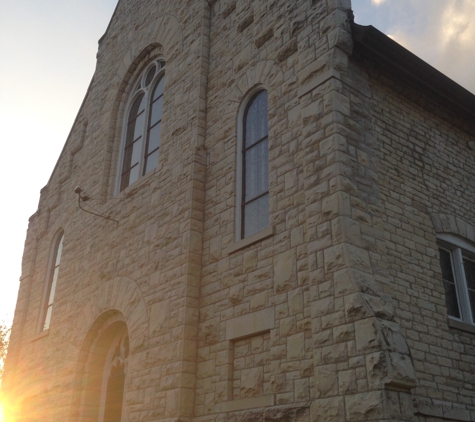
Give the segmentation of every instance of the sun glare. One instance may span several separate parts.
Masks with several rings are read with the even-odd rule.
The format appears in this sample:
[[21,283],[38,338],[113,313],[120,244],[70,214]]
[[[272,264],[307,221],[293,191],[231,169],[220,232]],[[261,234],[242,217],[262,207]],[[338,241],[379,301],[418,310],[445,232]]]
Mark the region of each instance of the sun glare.
[[2,395],[2,393],[0,390],[0,422],[13,422],[17,419],[14,415],[13,407],[10,405],[5,395]]

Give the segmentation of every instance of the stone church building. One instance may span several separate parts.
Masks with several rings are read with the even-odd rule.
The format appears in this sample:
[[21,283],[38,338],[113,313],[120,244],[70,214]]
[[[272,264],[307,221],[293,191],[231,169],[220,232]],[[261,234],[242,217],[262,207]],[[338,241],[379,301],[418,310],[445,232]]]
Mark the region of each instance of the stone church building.
[[104,36],[100,39],[94,76],[57,164],[41,194],[37,212],[31,217],[25,245],[20,287],[3,387],[17,405],[20,421],[77,422],[240,422],[475,421],[475,96],[372,27],[355,24],[349,0],[120,0]]

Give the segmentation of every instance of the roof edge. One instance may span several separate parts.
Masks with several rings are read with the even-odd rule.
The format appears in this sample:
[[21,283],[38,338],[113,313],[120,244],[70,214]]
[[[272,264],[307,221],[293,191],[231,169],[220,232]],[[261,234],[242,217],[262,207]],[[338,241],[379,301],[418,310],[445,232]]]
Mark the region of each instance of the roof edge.
[[71,140],[72,134],[76,126],[79,121],[79,118],[84,107],[88,96],[91,90],[91,87],[94,79],[95,71],[90,81],[84,97],[82,101],[78,111],[75,117],[72,125],[68,133],[68,135],[60,153],[46,185],[40,190],[40,196],[44,190],[48,188],[57,170],[59,163],[65,152],[67,146]]
[[103,35],[99,38],[98,42],[98,46],[100,47],[106,36],[111,26],[111,24],[116,14],[119,4],[121,1],[122,0],[118,0],[118,1],[114,9],[114,11],[110,19],[107,27]]
[[367,26],[363,26],[355,23],[351,23],[354,45],[353,54],[360,53],[382,60],[393,69],[410,78],[425,90],[431,91],[451,104],[462,110],[475,118],[475,95],[451,79],[380,31],[371,25]]

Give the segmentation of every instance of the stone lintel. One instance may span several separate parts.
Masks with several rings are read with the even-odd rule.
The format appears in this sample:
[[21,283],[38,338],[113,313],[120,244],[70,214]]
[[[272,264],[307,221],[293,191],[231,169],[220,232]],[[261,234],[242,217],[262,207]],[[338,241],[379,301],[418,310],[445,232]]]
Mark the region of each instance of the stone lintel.
[[267,331],[273,328],[275,323],[274,316],[274,307],[248,314],[228,320],[226,323],[226,340],[234,340]]

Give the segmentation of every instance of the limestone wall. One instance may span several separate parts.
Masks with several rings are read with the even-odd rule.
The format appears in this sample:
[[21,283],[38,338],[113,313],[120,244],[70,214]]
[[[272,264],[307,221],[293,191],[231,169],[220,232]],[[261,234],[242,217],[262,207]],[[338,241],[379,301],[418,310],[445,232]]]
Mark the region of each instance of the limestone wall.
[[[314,367],[323,361],[340,362],[349,360],[345,342],[338,348],[317,347],[321,326],[311,320],[321,311],[329,319],[335,317],[335,327],[343,323],[327,309],[320,311],[318,304],[312,304],[319,295],[318,289],[326,290],[323,269],[323,250],[333,244],[319,241],[318,233],[330,230],[321,213],[322,200],[329,192],[328,181],[333,175],[318,173],[328,164],[319,144],[325,137],[325,128],[332,123],[332,85],[324,83],[332,58],[330,51],[335,45],[336,31],[347,28],[347,5],[330,2],[238,2],[216,2],[212,15],[206,147],[208,154],[201,290],[201,304],[198,358],[198,377],[195,414],[200,420],[214,420],[231,411],[235,418],[259,420],[271,417],[265,407],[280,406],[274,418],[287,418],[293,413],[309,419],[311,401],[317,396]],[[256,87],[267,88],[269,97],[269,141],[270,229],[252,244],[236,241],[236,166],[238,153],[236,143],[240,107]],[[338,390],[337,371],[324,377]],[[344,327],[338,330],[343,341],[349,329]],[[329,415],[335,410],[333,405],[327,406]],[[326,187],[317,187],[322,180]],[[346,382],[342,377],[342,390]]]
[[[358,128],[352,141],[355,148],[356,178],[360,189],[364,189],[363,180],[368,173],[377,183],[377,189],[371,190],[366,187],[365,199],[358,204],[359,219],[380,227],[385,235],[378,241],[377,252],[370,254],[374,265],[380,268],[383,289],[391,297],[395,312],[395,319],[400,325],[413,359],[418,385],[412,391],[418,420],[474,420],[475,338],[472,327],[460,329],[450,325],[447,315],[436,236],[441,233],[450,233],[471,242],[475,240],[473,233],[474,212],[473,207],[473,176],[475,168],[473,152],[469,147],[472,137],[460,129],[467,124],[456,112],[444,107],[435,96],[415,87],[410,88],[392,75],[381,75],[374,63],[355,61],[349,73],[353,81],[347,87],[354,112],[352,118],[354,127]],[[370,203],[378,204],[376,208],[371,208]]]

